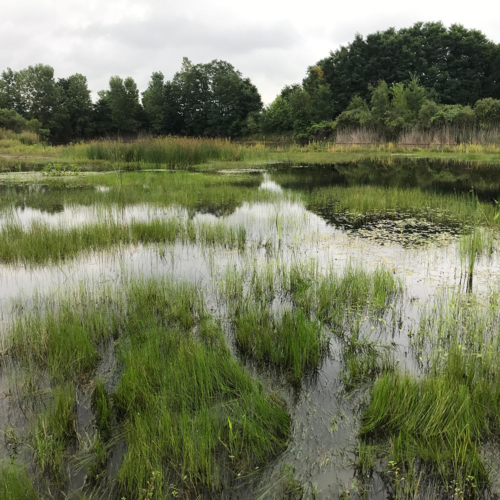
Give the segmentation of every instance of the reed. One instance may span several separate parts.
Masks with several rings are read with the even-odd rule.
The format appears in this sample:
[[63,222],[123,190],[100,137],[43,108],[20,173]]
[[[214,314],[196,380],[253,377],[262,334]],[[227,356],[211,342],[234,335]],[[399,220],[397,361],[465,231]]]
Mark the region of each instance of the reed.
[[67,146],[61,149],[61,157],[75,160],[85,158],[89,160],[103,160],[111,162],[132,162],[167,166],[171,167],[200,164],[215,160],[224,161],[238,161],[248,159],[266,159],[267,151],[260,148],[242,146],[225,139],[203,139],[176,137],[166,137],[154,139],[139,139],[131,142],[109,141],[96,141]]

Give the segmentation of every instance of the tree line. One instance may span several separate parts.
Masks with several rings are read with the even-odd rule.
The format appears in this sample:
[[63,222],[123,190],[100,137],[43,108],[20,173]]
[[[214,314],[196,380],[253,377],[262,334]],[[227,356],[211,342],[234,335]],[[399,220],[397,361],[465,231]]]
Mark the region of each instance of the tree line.
[[483,33],[456,25],[447,28],[441,23],[417,23],[409,28],[384,30],[364,37],[358,34],[354,40],[308,68],[303,83],[285,86],[273,102],[264,108],[257,87],[228,62],[215,60],[207,64],[194,64],[185,57],[181,69],[168,81],[161,72],[153,72],[147,88],[141,95],[133,78],[110,77],[108,89],[98,92],[98,99],[93,103],[85,76],[78,74],[55,80],[53,67],[40,64],[18,71],[8,69],[2,72],[0,80],[0,127],[32,130],[55,144],[101,137],[134,137],[141,133],[157,135],[181,135],[207,137],[236,137],[257,134],[289,134],[298,137],[324,135],[340,127],[375,127],[389,136],[409,127],[425,129],[449,124],[486,127],[500,124],[500,45],[488,40]]

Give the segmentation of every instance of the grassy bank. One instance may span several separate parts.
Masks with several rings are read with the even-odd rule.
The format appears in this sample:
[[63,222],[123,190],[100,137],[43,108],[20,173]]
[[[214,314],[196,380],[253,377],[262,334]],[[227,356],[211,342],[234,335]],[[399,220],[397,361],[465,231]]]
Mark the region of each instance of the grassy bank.
[[450,159],[496,163],[500,162],[500,145],[470,144],[420,147],[391,144],[344,145],[327,142],[310,142],[304,145],[294,143],[282,145],[263,142],[249,143],[218,139],[203,139],[176,137],[150,138],[126,142],[116,141],[96,141],[65,146],[50,146],[42,144],[26,144],[18,140],[0,139],[0,172],[36,170],[42,170],[48,162],[68,164],[76,163],[85,171],[112,171],[121,169],[174,168],[185,168],[195,166],[209,170],[214,162],[224,167],[237,168],[248,163],[255,165],[256,162],[331,163],[339,161],[354,161],[362,157],[385,158],[404,155],[421,158]]

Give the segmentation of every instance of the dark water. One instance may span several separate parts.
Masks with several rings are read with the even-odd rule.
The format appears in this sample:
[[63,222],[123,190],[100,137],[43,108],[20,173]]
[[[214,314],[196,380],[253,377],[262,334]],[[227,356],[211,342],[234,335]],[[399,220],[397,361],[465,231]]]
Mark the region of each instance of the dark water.
[[[371,318],[361,327],[361,334],[392,344],[399,364],[417,374],[420,366],[412,351],[408,334],[416,327],[425,305],[450,290],[464,290],[463,266],[459,256],[457,231],[452,227],[435,227],[402,213],[388,219],[375,218],[357,226],[348,221],[340,222],[319,211],[314,212],[287,196],[287,191],[309,191],[323,186],[367,184],[385,186],[413,187],[445,193],[467,193],[473,188],[478,197],[486,201],[496,199],[500,192],[500,168],[485,166],[474,168],[467,164],[394,159],[391,163],[364,160],[356,163],[314,166],[276,166],[266,175],[257,175],[247,189],[264,189],[279,194],[275,202],[221,206],[216,203],[197,207],[168,209],[141,204],[118,209],[113,205],[104,207],[95,202],[95,189],[84,188],[71,190],[39,186],[3,187],[0,191],[8,211],[0,217],[0,224],[13,214],[26,226],[37,220],[56,225],[84,224],[105,213],[124,221],[147,220],[157,217],[189,217],[206,222],[222,220],[229,225],[245,225],[251,249],[241,253],[177,244],[167,248],[161,245],[126,247],[107,253],[91,253],[60,265],[31,268],[0,265],[0,328],[6,333],[10,317],[21,307],[29,309],[37,292],[42,298],[51,292],[73,287],[124,283],[136,276],[164,276],[174,280],[188,280],[203,288],[212,313],[224,321],[224,311],[218,308],[218,284],[223,280],[228,267],[242,270],[250,264],[261,266],[284,262],[317,262],[320,269],[334,268],[338,270],[354,262],[370,268],[383,264],[404,280],[405,292],[378,318]],[[281,376],[247,365],[253,374],[284,397],[293,420],[293,434],[289,447],[262,471],[239,481],[222,494],[228,499],[282,498],[279,480],[283,465],[291,466],[295,476],[304,486],[304,500],[312,497],[315,489],[318,499],[361,497],[359,484],[364,483],[367,498],[377,499],[390,498],[391,492],[385,486],[382,471],[362,480],[355,466],[359,420],[369,383],[353,392],[346,389],[341,376],[343,369],[341,341],[332,335],[329,354],[315,374],[305,377],[299,387],[289,385]],[[22,375],[12,362],[4,362],[0,379],[0,425],[4,430],[11,427],[21,434],[28,431],[28,418],[38,411],[20,407],[12,392],[13,382]],[[486,294],[492,283],[500,279],[500,260],[496,252],[492,256],[479,258],[474,273],[474,293]],[[127,448],[122,438],[112,448],[104,489],[95,491],[95,498],[106,498],[113,491],[112,483]],[[88,388],[81,387],[78,394],[78,433],[92,435],[94,428]],[[85,479],[74,458],[69,461],[70,481],[63,495],[52,491],[54,498],[78,498]],[[103,346],[98,372],[111,382],[120,376],[112,346]],[[360,232],[371,224],[382,224],[386,237],[383,242]],[[0,457],[9,457],[13,454],[12,443],[0,440]],[[421,247],[419,241],[437,235],[445,235],[440,243]],[[263,245],[270,237],[280,250],[270,256]],[[389,236],[401,232],[401,222],[410,237],[400,240]],[[277,216],[283,222],[279,234],[276,224]],[[109,196],[108,190],[97,190],[99,196]],[[29,452],[25,448],[21,456],[29,461]],[[83,195],[86,204],[74,204]]]

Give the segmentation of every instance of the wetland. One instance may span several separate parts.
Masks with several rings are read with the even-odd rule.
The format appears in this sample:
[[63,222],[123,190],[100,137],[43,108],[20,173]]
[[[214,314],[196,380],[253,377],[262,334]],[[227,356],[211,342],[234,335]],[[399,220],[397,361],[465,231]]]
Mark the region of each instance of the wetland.
[[499,231],[500,167],[496,164],[467,160],[355,154],[318,162],[241,158],[231,149],[225,164],[196,156],[186,168],[169,169],[168,163],[148,169],[136,167],[137,150],[126,169],[118,166],[39,172],[0,173],[0,499],[293,499],[498,498],[500,491],[500,412]]

